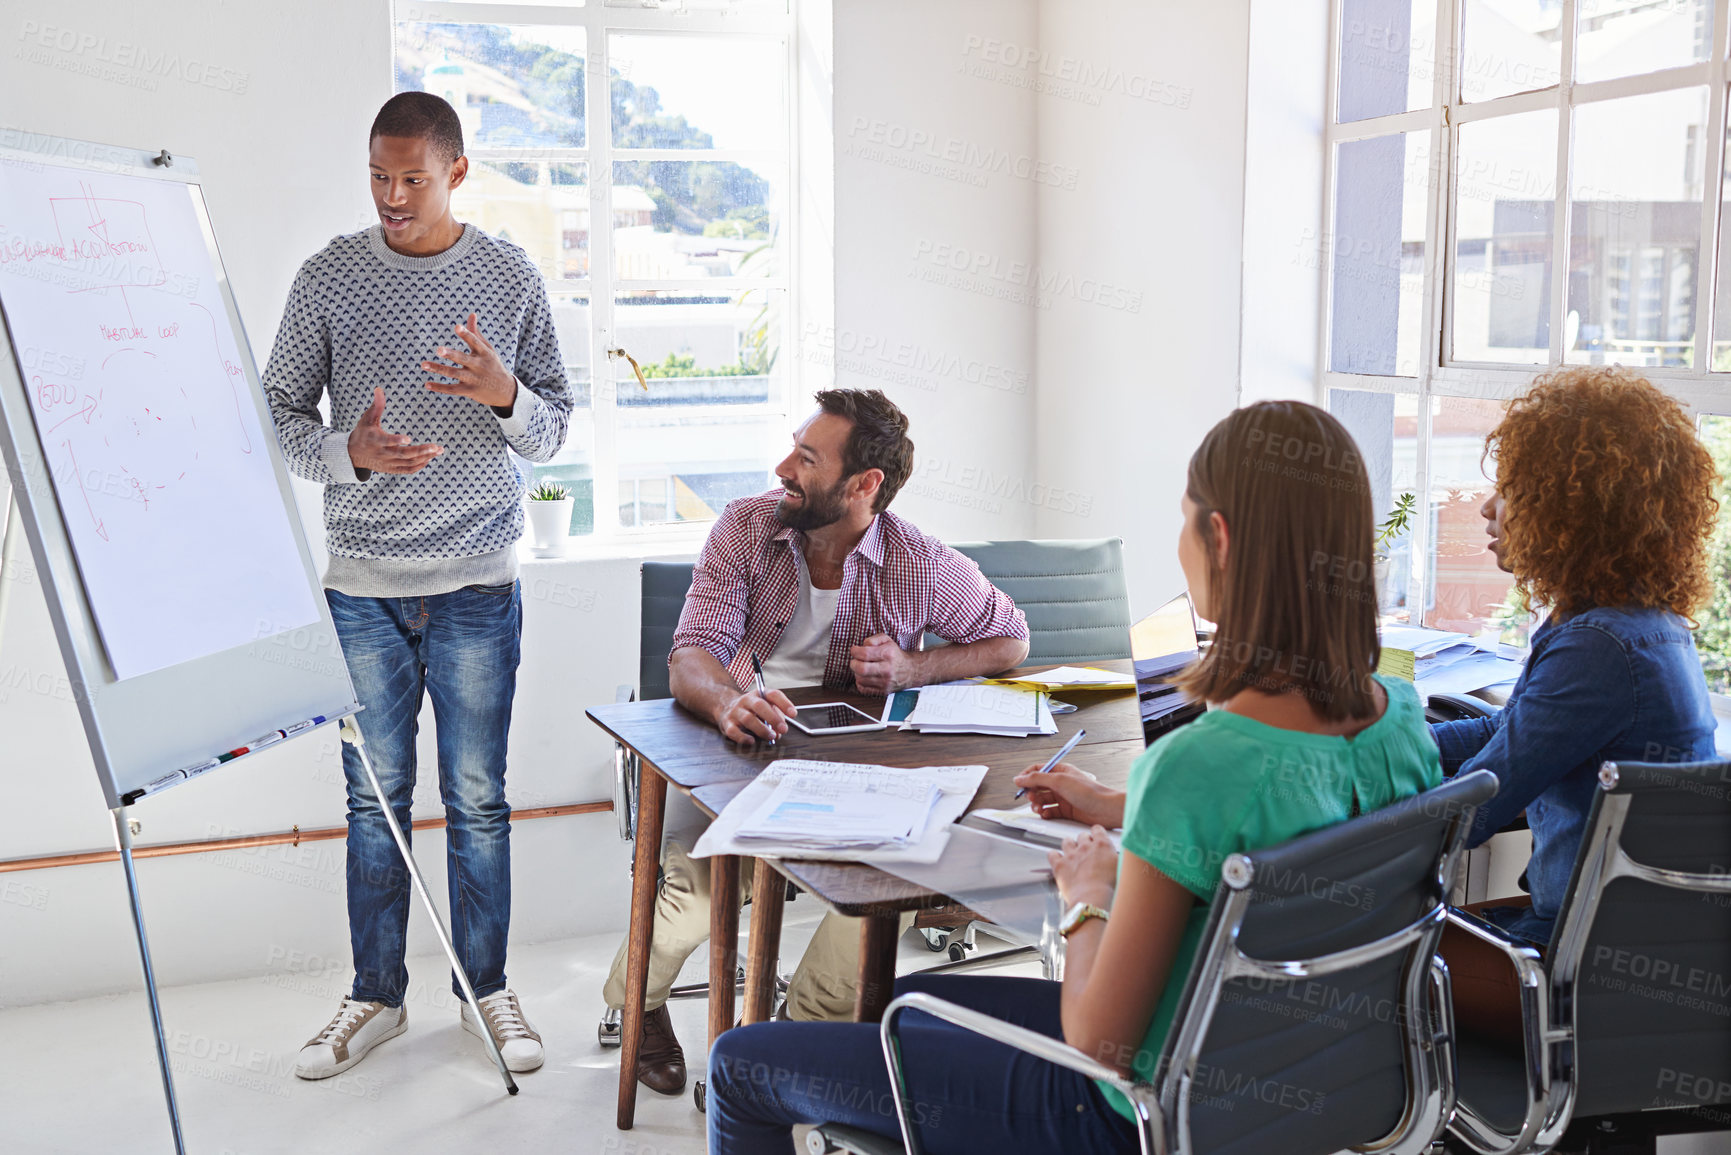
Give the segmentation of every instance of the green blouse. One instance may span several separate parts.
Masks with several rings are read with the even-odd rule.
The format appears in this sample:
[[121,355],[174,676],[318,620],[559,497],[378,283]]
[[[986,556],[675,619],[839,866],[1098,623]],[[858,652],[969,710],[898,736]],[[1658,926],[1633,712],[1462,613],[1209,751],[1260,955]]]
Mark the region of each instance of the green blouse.
[[[1201,937],[1226,857],[1268,847],[1352,817],[1355,798],[1360,812],[1368,812],[1441,784],[1441,766],[1412,682],[1377,675],[1389,698],[1384,716],[1350,739],[1278,728],[1225,710],[1215,710],[1158,740],[1137,759],[1129,779],[1123,847],[1193,893],[1198,900],[1189,917],[1162,995],[1132,1065],[1138,1079],[1151,1079]],[[1125,1117],[1135,1119],[1127,1098],[1103,1083],[1105,1098]]]

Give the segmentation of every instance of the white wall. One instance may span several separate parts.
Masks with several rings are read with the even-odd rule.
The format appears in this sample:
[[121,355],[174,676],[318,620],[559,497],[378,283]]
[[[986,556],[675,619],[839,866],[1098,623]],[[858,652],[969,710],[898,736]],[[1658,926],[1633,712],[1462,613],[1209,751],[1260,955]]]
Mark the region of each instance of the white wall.
[[1040,268],[1052,285],[1037,313],[1036,472],[1088,498],[1087,511],[1042,507],[1034,529],[1042,537],[1120,536],[1125,539],[1133,619],[1151,611],[1184,589],[1173,550],[1185,464],[1204,431],[1236,404],[1249,0],[1170,0],[1157,4],[1111,4],[1090,0],[1041,0],[1038,59],[1019,70],[1044,82],[1038,117],[1041,157],[1076,174],[1074,188],[1042,187],[1038,205]]
[[835,13],[836,75],[835,121],[837,241],[836,327],[833,334],[812,334],[805,354],[834,361],[839,385],[881,388],[909,414],[917,458],[913,475],[894,508],[940,538],[981,539],[1030,537],[1037,507],[1027,494],[1032,476],[1032,405],[1035,340],[1034,311],[1019,276],[1035,263],[1036,152],[1034,96],[1027,88],[984,82],[966,73],[984,41],[1034,41],[1035,0],[838,0]]

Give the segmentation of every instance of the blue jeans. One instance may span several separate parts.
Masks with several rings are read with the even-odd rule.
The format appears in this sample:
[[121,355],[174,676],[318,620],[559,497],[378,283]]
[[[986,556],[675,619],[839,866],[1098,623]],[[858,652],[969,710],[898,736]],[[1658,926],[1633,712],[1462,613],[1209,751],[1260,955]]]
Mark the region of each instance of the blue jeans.
[[[504,791],[507,740],[520,649],[521,601],[518,585],[472,587],[428,597],[361,598],[325,591],[362,712],[357,716],[372,764],[406,837],[411,833],[411,805],[416,779],[416,736],[423,693],[430,694],[436,719],[440,790],[447,817],[449,903],[453,944],[479,998],[503,989],[510,910],[509,808]],[[355,977],[352,998],[396,1007],[402,1004],[409,980],[404,961],[411,881],[356,751],[344,743],[343,756],[348,798],[347,899]],[[453,973],[452,992],[462,993]]]
[[[1133,1125],[1110,1106],[1090,1079],[916,1012],[906,1012],[899,1030],[911,1117],[927,1155],[954,1153],[1123,1153],[1138,1149]],[[876,1024],[773,1022],[734,1028],[719,1037],[709,1058],[707,1093],[708,1152],[712,1155],[782,1155],[794,1151],[790,1131],[793,1125],[835,1121],[899,1139],[896,1110]],[[895,993],[925,992],[1054,1037],[1061,1037],[1060,983],[1025,978],[915,975],[898,980]]]

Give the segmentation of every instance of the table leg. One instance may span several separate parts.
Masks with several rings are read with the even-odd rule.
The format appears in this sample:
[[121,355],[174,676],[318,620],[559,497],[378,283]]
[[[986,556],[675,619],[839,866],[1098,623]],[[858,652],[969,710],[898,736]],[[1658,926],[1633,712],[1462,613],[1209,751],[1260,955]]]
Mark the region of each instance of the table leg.
[[736,973],[738,964],[739,858],[732,855],[717,855],[710,859],[711,881],[710,965],[709,970],[709,1042],[712,1047],[719,1034],[732,1028],[735,1010]]
[[766,860],[758,859],[754,870],[751,919],[743,1022],[747,1024],[768,1021],[773,1010],[782,917],[786,893],[786,881]]
[[901,923],[899,913],[865,916],[861,926],[861,945],[854,1021],[880,1023],[884,1011],[891,1000],[896,974],[896,955]]
[[622,1013],[621,1056],[616,1121],[619,1130],[633,1128],[637,1086],[637,1068],[641,1045],[644,1012],[667,784],[666,779],[645,760],[640,780],[638,821],[633,870],[631,908],[628,942],[625,1006]]

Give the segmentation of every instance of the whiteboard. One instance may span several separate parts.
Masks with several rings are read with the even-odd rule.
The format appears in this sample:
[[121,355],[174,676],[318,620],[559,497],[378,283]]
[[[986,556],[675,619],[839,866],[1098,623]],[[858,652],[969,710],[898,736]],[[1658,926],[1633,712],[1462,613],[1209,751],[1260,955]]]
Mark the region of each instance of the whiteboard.
[[0,312],[7,342],[0,360],[0,445],[109,805],[126,792],[298,721],[353,713],[354,693],[299,519],[265,399],[209,222],[194,161],[176,156],[170,168],[151,163],[154,153],[20,134],[27,147],[0,149]]
[[85,590],[111,666],[120,680],[213,654],[258,638],[262,622],[286,630],[310,625],[318,619],[317,593],[304,582],[258,410],[247,402],[242,358],[221,297],[221,282],[203,236],[197,185],[41,163],[0,169],[0,301],[26,378],[26,394]]

